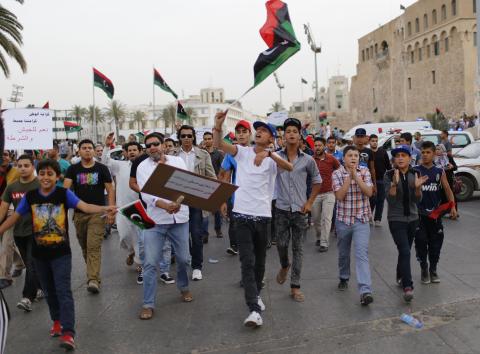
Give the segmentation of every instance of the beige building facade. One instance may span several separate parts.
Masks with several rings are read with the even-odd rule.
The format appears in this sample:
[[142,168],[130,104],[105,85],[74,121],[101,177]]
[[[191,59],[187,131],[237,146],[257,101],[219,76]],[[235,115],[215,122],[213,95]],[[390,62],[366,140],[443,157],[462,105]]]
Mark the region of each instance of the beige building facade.
[[476,50],[476,13],[475,0],[420,0],[407,8],[402,15],[359,39],[357,74],[351,79],[350,103],[353,122],[378,121],[388,116],[407,120],[423,117],[439,108],[447,117],[458,117],[465,112],[468,116],[475,113],[477,57]]

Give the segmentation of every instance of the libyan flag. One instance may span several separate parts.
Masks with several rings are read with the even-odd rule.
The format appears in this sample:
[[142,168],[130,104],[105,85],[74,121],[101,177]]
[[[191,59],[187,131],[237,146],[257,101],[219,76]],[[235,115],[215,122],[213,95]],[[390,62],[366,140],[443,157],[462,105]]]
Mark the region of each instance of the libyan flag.
[[161,88],[163,90],[167,92],[172,94],[175,98],[176,99],[178,99],[178,95],[173,91],[160,74],[155,68],[154,71],[154,84]]
[[143,230],[152,228],[155,226],[155,222],[148,216],[144,207],[143,206],[142,201],[138,200],[120,209],[119,212],[126,217],[130,221],[138,227]]
[[260,54],[254,66],[254,88],[274,72],[285,62],[292,56],[300,50],[301,46],[296,38],[290,18],[287,5],[279,0],[270,0],[266,2],[267,14],[267,21],[260,30],[260,34],[267,45],[269,49]]
[[183,120],[187,120],[189,117],[180,101],[178,101],[177,106],[177,116],[178,118]]
[[93,68],[94,80],[94,86],[95,86],[103,90],[107,96],[111,99],[113,98],[114,94],[114,87],[112,81],[99,71],[97,69]]
[[67,133],[77,132],[82,130],[83,129],[78,123],[69,121],[64,121],[64,126],[66,134]]

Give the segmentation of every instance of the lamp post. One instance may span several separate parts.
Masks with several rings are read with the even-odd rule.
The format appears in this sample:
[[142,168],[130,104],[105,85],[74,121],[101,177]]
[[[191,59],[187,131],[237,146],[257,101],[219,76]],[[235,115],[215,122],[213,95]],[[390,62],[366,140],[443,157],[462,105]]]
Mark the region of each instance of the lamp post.
[[12,86],[12,90],[11,97],[8,99],[9,101],[14,103],[14,108],[16,108],[16,105],[17,103],[22,101],[23,93],[24,86],[16,85],[18,84],[13,84]]
[[313,35],[310,24],[304,24],[304,29],[307,39],[309,45],[314,54],[315,72],[315,128],[317,132],[320,130],[319,107],[318,92],[318,81],[317,54],[321,53],[321,46],[317,46],[315,41]]
[[[480,33],[479,29],[480,21],[480,0],[475,0],[476,17],[477,27],[476,39],[477,47],[477,93],[476,97],[477,103],[476,107],[477,109],[477,117],[480,113]],[[480,125],[477,125],[477,139],[480,135]]]

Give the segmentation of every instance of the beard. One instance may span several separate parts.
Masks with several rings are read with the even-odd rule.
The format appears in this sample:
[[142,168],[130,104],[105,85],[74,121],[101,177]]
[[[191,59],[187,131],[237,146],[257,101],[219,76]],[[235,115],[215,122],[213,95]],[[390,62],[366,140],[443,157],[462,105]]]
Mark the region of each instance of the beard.
[[158,152],[154,153],[152,153],[151,152],[150,157],[154,162],[158,162],[160,161],[162,157],[162,153]]

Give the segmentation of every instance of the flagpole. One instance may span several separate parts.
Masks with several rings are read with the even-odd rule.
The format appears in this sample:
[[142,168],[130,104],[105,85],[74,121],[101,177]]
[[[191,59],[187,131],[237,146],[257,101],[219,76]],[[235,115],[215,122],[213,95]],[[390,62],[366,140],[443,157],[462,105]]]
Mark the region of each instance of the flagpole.
[[[94,142],[97,143],[98,136],[97,135],[97,128],[95,102],[95,93],[94,74],[93,76],[92,88],[93,104],[92,108],[93,114],[93,122],[92,126],[94,137]],[[93,70],[93,65],[92,68]]]
[[[153,107],[152,110],[153,114],[154,126],[156,127],[155,109],[155,74],[154,72],[153,86],[153,90],[152,103]],[[154,65],[153,68],[155,71]]]
[[304,100],[303,85],[304,85],[302,81],[301,82],[301,93],[302,107],[303,105]]

